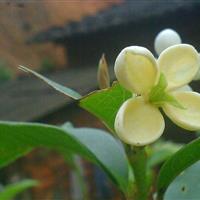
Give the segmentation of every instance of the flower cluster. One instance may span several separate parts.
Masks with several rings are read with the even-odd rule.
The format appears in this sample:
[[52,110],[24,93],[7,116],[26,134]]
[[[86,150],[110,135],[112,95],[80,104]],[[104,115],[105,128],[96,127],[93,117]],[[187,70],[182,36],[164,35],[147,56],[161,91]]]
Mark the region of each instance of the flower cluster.
[[168,117],[177,125],[187,130],[200,130],[200,94],[192,91],[184,91],[179,89],[192,81],[199,68],[199,57],[198,53],[193,46],[186,44],[179,44],[166,48],[159,56],[157,60],[150,51],[144,47],[134,46],[127,47],[121,51],[116,60],[114,68],[117,79],[122,86],[133,93],[133,97],[124,102],[117,113],[115,121],[115,129],[118,136],[121,140],[130,145],[141,146],[151,143],[158,139],[163,133],[165,125],[164,119],[159,109],[161,108]]

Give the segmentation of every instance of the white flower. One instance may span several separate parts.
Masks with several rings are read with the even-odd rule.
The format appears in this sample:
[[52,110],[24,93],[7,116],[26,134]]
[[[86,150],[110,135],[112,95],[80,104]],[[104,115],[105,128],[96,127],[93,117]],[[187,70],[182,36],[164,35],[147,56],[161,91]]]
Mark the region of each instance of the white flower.
[[[199,66],[199,58],[198,53],[193,46],[186,44],[178,44],[170,47],[163,51],[157,60],[156,60],[151,52],[146,48],[137,46],[131,46],[126,48],[121,51],[116,60],[114,69],[117,79],[122,86],[136,95],[124,102],[117,113],[115,121],[115,131],[119,138],[126,143],[137,146],[142,146],[153,142],[159,138],[162,134],[165,126],[164,119],[159,109],[162,108],[165,113],[174,123],[183,128],[189,130],[200,130],[200,94],[190,91],[185,91],[177,90],[181,87],[186,85],[191,82],[198,70]],[[160,80],[161,74],[166,78],[167,84],[161,84],[162,88],[155,88]],[[159,94],[160,90],[163,90],[163,96]],[[152,90],[154,95],[152,98]],[[179,106],[182,105],[184,109]]]

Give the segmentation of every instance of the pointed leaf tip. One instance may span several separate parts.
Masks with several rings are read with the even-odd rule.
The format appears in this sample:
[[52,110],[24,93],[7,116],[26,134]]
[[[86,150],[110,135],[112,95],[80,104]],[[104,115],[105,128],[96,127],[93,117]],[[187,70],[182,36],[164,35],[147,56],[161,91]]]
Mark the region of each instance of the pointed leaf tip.
[[59,92],[76,100],[80,99],[82,96],[77,92],[69,88],[55,82],[34,71],[30,69],[20,65],[19,68],[20,69],[23,71],[33,74],[33,75],[47,83],[48,85],[52,87]]

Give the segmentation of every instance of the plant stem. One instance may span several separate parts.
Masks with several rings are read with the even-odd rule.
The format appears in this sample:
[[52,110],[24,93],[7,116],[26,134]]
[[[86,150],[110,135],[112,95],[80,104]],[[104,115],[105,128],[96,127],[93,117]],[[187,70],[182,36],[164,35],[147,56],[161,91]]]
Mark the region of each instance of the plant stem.
[[148,195],[148,191],[149,187],[148,188],[147,171],[147,155],[145,149],[145,147],[129,147],[128,150],[128,156],[129,160],[134,172],[135,181],[136,185],[136,190],[134,195],[134,199],[137,200],[146,200]]

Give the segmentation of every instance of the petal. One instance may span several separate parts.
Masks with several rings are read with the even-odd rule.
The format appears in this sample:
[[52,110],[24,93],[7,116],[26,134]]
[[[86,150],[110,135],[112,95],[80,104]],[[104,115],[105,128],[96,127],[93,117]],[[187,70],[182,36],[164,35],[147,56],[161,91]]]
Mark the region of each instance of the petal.
[[141,146],[146,145],[153,142],[159,138],[162,134],[164,130],[165,123],[162,115],[158,109],[158,108],[153,106],[152,104],[146,103],[145,102],[142,97],[135,97],[137,98],[132,98],[123,103],[117,114],[115,121],[115,129],[118,136],[121,140],[128,144],[137,146]]
[[196,74],[194,78],[192,79],[196,81],[199,80],[200,80],[200,69],[199,69]]
[[183,86],[174,90],[175,91],[180,91],[184,92],[185,91],[190,92],[188,91],[192,91],[194,90],[190,87],[192,86],[186,85]]
[[163,106],[163,109],[167,116],[175,123],[179,126],[187,130],[191,130],[192,131],[196,130],[200,130],[200,94],[195,92],[188,92],[184,91],[186,92],[174,92],[173,94],[177,100],[185,109],[183,109],[177,108],[171,105],[167,105]]
[[114,68],[116,76],[121,85],[125,87],[128,91],[134,92],[138,94],[144,94],[148,93],[151,88],[155,83],[156,79],[158,75],[158,69],[156,61],[152,53],[147,49],[143,47],[135,46],[131,46],[122,50],[118,56],[115,62],[115,66]]
[[186,44],[179,44],[168,48],[162,52],[158,59],[158,64],[160,69],[164,74],[165,75],[168,82],[168,89],[172,89],[175,88],[180,87],[189,83],[193,79],[197,72],[199,68],[199,58],[198,53],[193,46]]
[[[192,79],[195,80],[200,80],[200,60],[199,63],[199,68],[194,78]],[[199,61],[200,59],[200,53],[199,55]]]
[[180,44],[181,44],[181,39],[179,35],[175,30],[169,29],[165,29],[161,31],[156,37],[154,43],[154,47],[157,54],[158,55],[160,55],[162,51],[169,47],[173,45]]

